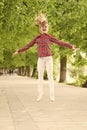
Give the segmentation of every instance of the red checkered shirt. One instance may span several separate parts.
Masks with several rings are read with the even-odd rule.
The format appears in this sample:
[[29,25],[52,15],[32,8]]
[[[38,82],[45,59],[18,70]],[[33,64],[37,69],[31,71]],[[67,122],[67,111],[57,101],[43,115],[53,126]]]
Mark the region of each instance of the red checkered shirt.
[[34,45],[35,44],[37,44],[38,56],[39,57],[53,56],[52,55],[52,53],[50,48],[50,44],[53,43],[57,44],[61,46],[68,47],[66,48],[71,48],[72,50],[73,45],[62,41],[58,40],[52,36],[48,34],[44,33],[45,34],[41,34],[34,38],[35,39],[30,42],[28,43],[30,44],[28,44],[21,49],[18,50],[18,53],[20,53],[28,49]]

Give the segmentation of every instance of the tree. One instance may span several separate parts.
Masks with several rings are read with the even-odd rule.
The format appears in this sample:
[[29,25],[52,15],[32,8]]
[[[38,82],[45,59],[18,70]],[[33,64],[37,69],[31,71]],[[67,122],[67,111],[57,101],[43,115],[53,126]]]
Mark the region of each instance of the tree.
[[[36,54],[36,46],[24,53],[16,56],[14,59],[12,56],[12,54],[15,50],[20,48],[24,46],[35,37],[38,33],[38,29],[35,25],[34,20],[36,15],[41,11],[45,13],[46,13],[49,23],[50,27],[49,25],[50,30],[49,33],[53,34],[55,37],[61,40],[69,42],[75,45],[80,48],[80,51],[85,52],[87,56],[87,15],[87,1],[85,0],[80,0],[82,1],[76,0],[50,0],[32,0],[34,1],[28,0],[12,0],[1,0],[0,5],[0,28],[1,32],[0,43],[1,50],[0,48],[0,67],[5,67],[9,68],[9,67],[13,66],[14,68],[24,66],[26,69],[26,66],[30,66],[30,68],[35,68],[36,66],[37,55]],[[64,82],[66,78],[65,79],[64,72],[66,74],[67,60],[68,62],[70,58],[73,53],[74,52],[69,49],[57,46],[58,45],[51,45],[54,55],[54,59],[61,57],[60,58],[60,63],[65,62],[59,66],[65,70],[63,71],[61,68],[60,73],[63,72],[62,75],[64,76],[63,79],[61,75],[60,77],[60,81]],[[75,59],[79,59],[78,54],[75,58]],[[77,64],[77,61],[74,63]],[[64,63],[65,64],[65,66],[63,67]]]
[[[52,27],[53,32],[55,32],[54,35],[58,37],[62,40],[67,41],[73,44],[78,48],[80,47],[82,49],[80,50],[81,52],[83,47],[82,47],[84,42],[86,43],[87,39],[85,37],[86,33],[87,19],[86,21],[87,17],[86,16],[87,4],[84,4],[84,1],[73,1],[69,0],[65,1],[64,0],[60,1],[55,1],[53,6],[52,4],[52,7],[50,11],[50,15],[53,15],[51,16],[50,16],[50,20]],[[61,65],[60,63],[61,69],[60,74],[61,78],[60,76],[60,81],[64,82],[66,80],[66,76],[63,75],[66,75],[66,71],[63,70],[66,70],[66,66],[67,62],[66,57],[68,57],[68,60],[70,56],[73,52],[70,51],[72,50],[64,49],[60,47],[59,52],[60,50],[60,61]],[[86,49],[84,47],[83,51],[85,51],[87,53]],[[84,45],[86,48],[86,44],[84,44]],[[61,74],[62,72],[62,76]]]

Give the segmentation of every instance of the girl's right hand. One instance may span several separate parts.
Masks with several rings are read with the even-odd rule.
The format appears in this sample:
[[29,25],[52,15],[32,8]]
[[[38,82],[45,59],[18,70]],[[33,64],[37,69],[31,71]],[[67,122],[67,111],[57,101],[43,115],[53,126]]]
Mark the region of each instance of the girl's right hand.
[[18,53],[18,51],[15,51],[13,54],[13,56],[17,55]]

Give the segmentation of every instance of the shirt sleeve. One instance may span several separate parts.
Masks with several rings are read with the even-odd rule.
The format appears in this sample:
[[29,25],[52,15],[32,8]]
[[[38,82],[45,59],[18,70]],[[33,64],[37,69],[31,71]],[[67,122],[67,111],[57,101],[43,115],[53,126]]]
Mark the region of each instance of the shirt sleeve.
[[25,46],[22,48],[18,50],[18,54],[19,53],[23,52],[27,50],[35,44],[38,37],[38,36],[35,38]]
[[50,41],[61,46],[62,46],[72,49],[73,47],[73,45],[69,43],[61,41],[62,40],[57,40],[57,39],[50,35],[49,34],[50,40]]

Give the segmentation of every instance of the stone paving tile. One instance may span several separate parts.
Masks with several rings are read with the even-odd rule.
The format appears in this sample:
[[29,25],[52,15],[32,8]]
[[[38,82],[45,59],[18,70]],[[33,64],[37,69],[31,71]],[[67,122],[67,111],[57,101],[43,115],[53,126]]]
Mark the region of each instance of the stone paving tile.
[[7,98],[3,89],[1,87],[0,92],[0,130],[14,130],[14,123],[13,122],[11,113],[9,107],[8,103]]
[[32,118],[27,112],[27,111],[24,110],[27,108],[25,108],[19,99],[14,92],[10,89],[11,90],[6,89],[7,94],[8,98],[8,100],[11,111],[15,126],[16,130],[30,130],[28,129],[33,130],[38,130],[38,127],[35,123]]
[[37,80],[28,78],[26,77],[12,76],[8,76],[2,77],[4,76],[0,77],[0,103],[0,130],[78,130],[87,130],[87,89],[83,88],[75,87],[62,84],[55,83],[55,90],[56,98],[55,102],[50,102],[49,97],[49,92],[48,81],[44,82],[44,96],[41,102],[36,102],[37,92]]

